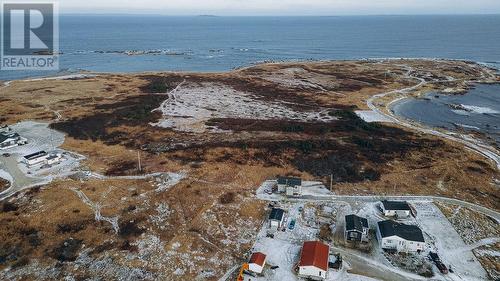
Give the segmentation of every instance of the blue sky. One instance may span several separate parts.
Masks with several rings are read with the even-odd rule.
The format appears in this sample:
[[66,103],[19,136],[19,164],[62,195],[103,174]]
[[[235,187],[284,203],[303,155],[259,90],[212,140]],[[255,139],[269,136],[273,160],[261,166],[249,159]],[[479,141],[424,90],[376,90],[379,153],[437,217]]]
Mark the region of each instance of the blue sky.
[[227,15],[351,15],[396,14],[500,14],[500,0],[84,0],[59,0],[60,8],[62,13],[144,13],[174,15],[195,15],[204,14]]

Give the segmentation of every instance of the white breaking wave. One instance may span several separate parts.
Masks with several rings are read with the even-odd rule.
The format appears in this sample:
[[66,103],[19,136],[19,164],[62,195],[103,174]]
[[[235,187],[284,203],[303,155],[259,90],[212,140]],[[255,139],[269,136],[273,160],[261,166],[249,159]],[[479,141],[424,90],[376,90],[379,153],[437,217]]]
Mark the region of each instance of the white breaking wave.
[[477,106],[467,105],[461,104],[462,107],[471,112],[479,114],[500,114],[500,112],[493,109],[487,107],[483,107]]
[[452,110],[452,112],[454,112],[456,114],[460,115],[469,116],[470,114],[470,112],[465,110]]
[[456,123],[458,124],[454,124],[463,128],[469,129],[480,130],[480,128],[478,127],[464,124]]

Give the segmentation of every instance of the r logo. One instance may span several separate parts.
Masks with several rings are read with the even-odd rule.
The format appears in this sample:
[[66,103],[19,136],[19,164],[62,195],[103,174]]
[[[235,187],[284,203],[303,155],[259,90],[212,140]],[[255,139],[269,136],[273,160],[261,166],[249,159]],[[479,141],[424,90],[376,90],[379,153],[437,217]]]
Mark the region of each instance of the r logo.
[[53,53],[53,37],[54,23],[53,4],[5,4],[3,12],[4,52],[5,55],[31,55],[35,52],[39,52],[44,51]]
[[58,36],[58,21],[55,12],[55,3],[28,3],[2,3],[2,69],[54,69],[54,64],[57,60],[58,48],[58,43],[56,40]]

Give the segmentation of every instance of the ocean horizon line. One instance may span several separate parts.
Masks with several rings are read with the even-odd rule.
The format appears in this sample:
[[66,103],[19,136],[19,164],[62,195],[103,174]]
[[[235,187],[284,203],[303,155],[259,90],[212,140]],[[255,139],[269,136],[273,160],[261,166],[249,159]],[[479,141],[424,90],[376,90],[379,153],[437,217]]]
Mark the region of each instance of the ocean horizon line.
[[219,17],[224,18],[248,18],[285,17],[310,18],[314,17],[316,18],[349,17],[404,17],[408,16],[408,17],[445,16],[500,16],[500,12],[496,13],[426,13],[410,14],[412,13],[404,14],[350,14],[328,15],[281,15],[277,14],[261,15],[256,14],[240,15],[234,15],[202,14],[174,14],[152,13],[147,12],[141,13],[133,13],[121,12],[117,13],[103,12],[60,12],[59,15],[64,16],[151,16],[174,17],[198,17],[215,18]]

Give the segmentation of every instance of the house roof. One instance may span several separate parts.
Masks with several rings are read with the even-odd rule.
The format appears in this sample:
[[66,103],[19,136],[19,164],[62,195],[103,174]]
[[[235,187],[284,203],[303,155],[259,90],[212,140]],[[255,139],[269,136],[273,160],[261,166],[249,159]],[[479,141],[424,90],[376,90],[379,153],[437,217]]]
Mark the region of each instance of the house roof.
[[363,230],[363,228],[368,228],[368,222],[366,218],[360,217],[352,214],[350,215],[345,216],[346,228],[346,230],[358,230],[356,231],[362,232]]
[[302,180],[301,178],[291,177],[278,177],[278,184],[283,185],[294,186],[298,186],[302,185]]
[[47,160],[57,159],[60,158],[60,155],[54,154],[53,154],[49,156],[48,155]]
[[391,201],[383,200],[382,203],[384,207],[385,210],[406,210],[410,211],[411,210],[407,202],[405,201]]
[[47,155],[47,152],[43,151],[40,151],[38,152],[24,156],[24,158],[28,160],[32,160],[37,158],[42,157]]
[[323,270],[328,271],[329,251],[329,246],[322,243],[318,241],[308,241],[304,242],[301,253],[300,261],[299,266],[314,266]]
[[384,239],[386,237],[397,236],[406,240],[410,241],[421,242],[425,242],[422,231],[417,226],[413,225],[408,225],[400,223],[395,222],[390,220],[385,220],[387,221],[382,221],[378,222],[378,227],[381,235]]
[[276,220],[281,221],[284,215],[284,210],[282,209],[277,208],[273,208],[270,213],[269,218],[271,220]]
[[264,265],[266,259],[266,255],[260,252],[256,252],[252,254],[249,261],[250,264],[256,264],[260,266],[264,266]]
[[17,133],[6,134],[0,133],[0,143],[1,143],[9,139],[14,138],[18,138],[19,136],[19,134]]

